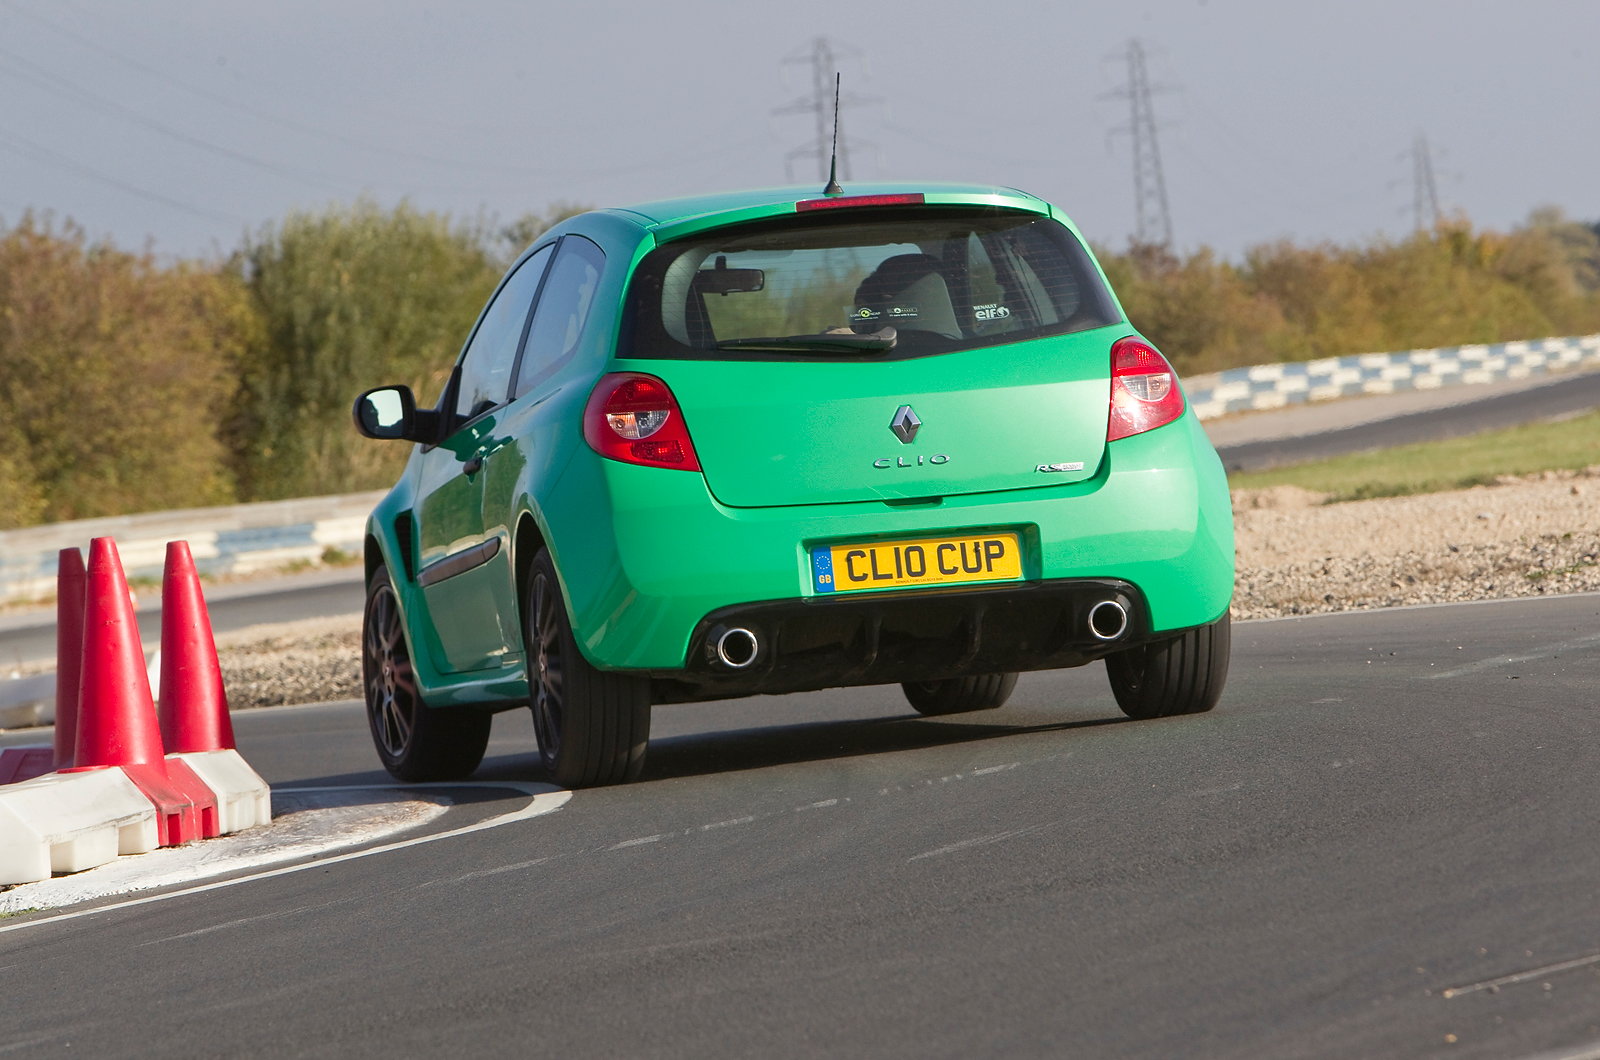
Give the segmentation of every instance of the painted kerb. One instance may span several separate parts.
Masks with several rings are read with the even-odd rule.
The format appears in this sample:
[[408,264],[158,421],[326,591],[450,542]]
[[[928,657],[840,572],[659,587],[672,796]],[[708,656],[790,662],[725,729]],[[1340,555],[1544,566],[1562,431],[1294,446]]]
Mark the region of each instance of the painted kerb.
[[187,540],[199,572],[210,574],[241,573],[271,569],[300,561],[318,561],[329,547],[360,556],[367,517],[386,491],[372,491],[363,493],[75,521],[0,532],[0,603],[45,598],[55,593],[59,550],[72,546],[86,550],[92,537],[114,537],[128,578],[160,578],[164,567],[166,543],[175,540]]
[[1293,404],[1360,395],[1489,383],[1582,367],[1600,367],[1600,335],[1573,337],[1359,355],[1310,361],[1256,365],[1186,379],[1185,389],[1197,416],[1203,420],[1238,411],[1271,409]]

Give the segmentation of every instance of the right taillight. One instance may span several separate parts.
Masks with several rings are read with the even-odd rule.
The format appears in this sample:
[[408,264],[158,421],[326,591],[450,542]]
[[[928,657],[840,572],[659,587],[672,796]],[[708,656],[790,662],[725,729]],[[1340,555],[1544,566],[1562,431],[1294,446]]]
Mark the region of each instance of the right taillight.
[[656,377],[638,373],[613,373],[602,378],[592,392],[584,413],[584,436],[589,445],[602,456],[627,463],[699,472],[701,468],[677,401],[665,383]]
[[1143,340],[1130,336],[1116,341],[1111,350],[1111,380],[1110,413],[1107,437],[1108,442],[1151,430],[1176,420],[1184,413],[1185,404],[1175,371],[1163,356]]

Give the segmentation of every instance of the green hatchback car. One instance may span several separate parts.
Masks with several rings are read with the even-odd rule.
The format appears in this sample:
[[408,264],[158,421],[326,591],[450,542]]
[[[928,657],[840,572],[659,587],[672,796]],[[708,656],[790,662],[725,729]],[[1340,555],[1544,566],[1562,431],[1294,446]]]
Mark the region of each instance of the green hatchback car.
[[864,186],[834,196],[785,187],[586,212],[545,233],[513,266],[482,313],[436,406],[420,409],[406,386],[379,387],[356,399],[355,426],[367,437],[415,442],[405,473],[368,521],[363,666],[371,730],[385,768],[409,782],[467,776],[482,760],[493,712],[530,705],[544,766],[564,786],[600,785],[637,778],[644,762],[652,705],[897,682],[914,710],[935,716],[1001,707],[1021,672],[1104,662],[1118,704],[1141,719],[1210,710],[1227,678],[1234,548],[1225,473],[1166,359],[1130,326],[1082,237],[1051,204],[1009,188],[921,184]]

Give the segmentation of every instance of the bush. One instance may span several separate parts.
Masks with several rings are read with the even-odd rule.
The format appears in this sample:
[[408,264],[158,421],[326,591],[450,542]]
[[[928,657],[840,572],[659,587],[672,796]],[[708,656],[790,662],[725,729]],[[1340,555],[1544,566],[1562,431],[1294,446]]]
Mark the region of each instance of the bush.
[[1461,218],[1395,242],[1380,240],[1356,247],[1327,244],[1303,247],[1284,241],[1251,248],[1240,265],[1218,260],[1206,247],[1182,259],[1156,248],[1134,246],[1126,253],[1097,251],[1132,323],[1163,349],[1182,373],[1195,373],[1258,363],[1587,333],[1600,330],[1600,244],[1593,229],[1564,220],[1559,211],[1541,210],[1511,235],[1475,231]]
[[231,370],[254,328],[247,294],[235,279],[201,263],[160,266],[150,254],[130,254],[103,243],[89,245],[82,230],[68,223],[57,233],[49,220],[26,214],[17,226],[0,233],[0,527],[143,511],[227,503],[235,494],[215,425],[233,386]]
[[452,225],[448,217],[401,205],[390,212],[363,200],[350,207],[332,206],[319,213],[297,212],[248,239],[231,267],[250,291],[261,324],[247,354],[238,364],[238,387],[227,429],[240,495],[255,500],[338,493],[391,485],[409,452],[405,446],[376,444],[358,437],[351,426],[350,407],[358,392],[383,383],[408,383],[424,404],[435,400],[469,330],[503,270],[487,248],[484,228]]

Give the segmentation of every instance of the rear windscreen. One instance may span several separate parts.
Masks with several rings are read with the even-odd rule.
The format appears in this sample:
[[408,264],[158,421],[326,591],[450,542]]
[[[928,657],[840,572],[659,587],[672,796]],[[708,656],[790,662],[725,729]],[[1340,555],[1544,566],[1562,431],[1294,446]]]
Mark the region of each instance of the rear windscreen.
[[[948,352],[1102,327],[1121,320],[1087,253],[1066,227],[1038,214],[993,208],[921,207],[851,212],[850,218],[802,216],[707,232],[655,249],[641,262],[630,285],[620,356],[641,358],[806,359],[895,359]],[[827,343],[853,343],[851,336],[879,336],[894,328],[892,349],[829,349]],[[827,337],[807,349],[807,337]]]

